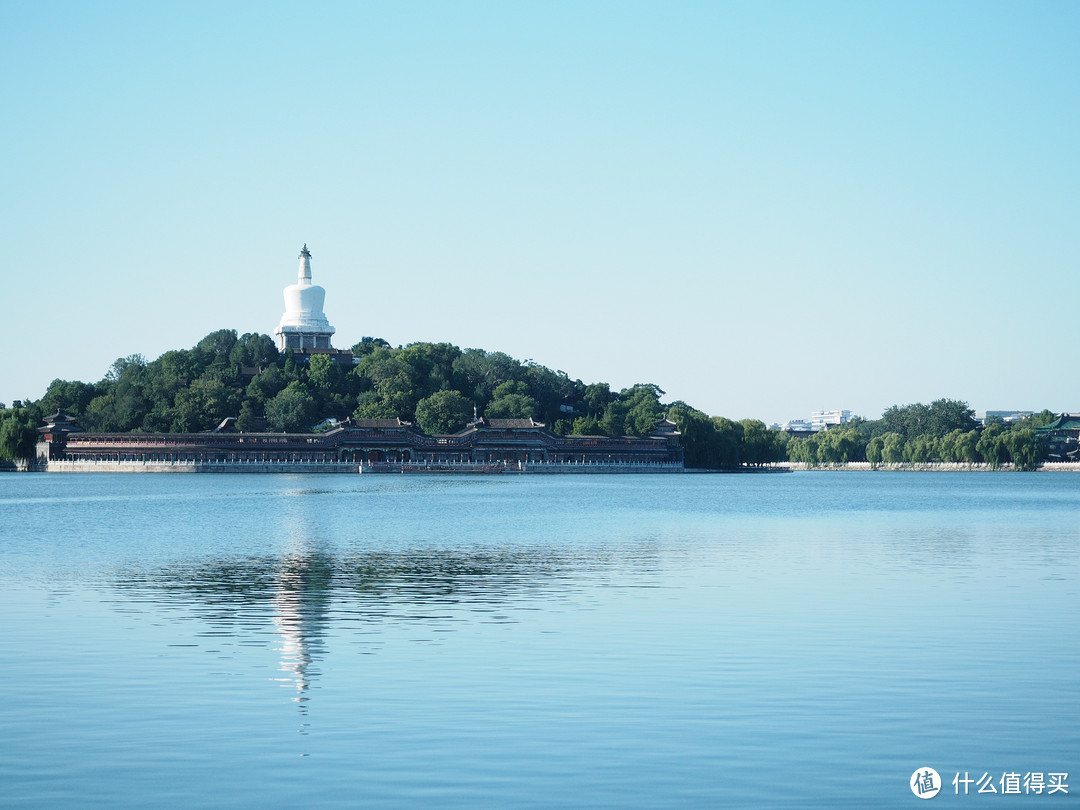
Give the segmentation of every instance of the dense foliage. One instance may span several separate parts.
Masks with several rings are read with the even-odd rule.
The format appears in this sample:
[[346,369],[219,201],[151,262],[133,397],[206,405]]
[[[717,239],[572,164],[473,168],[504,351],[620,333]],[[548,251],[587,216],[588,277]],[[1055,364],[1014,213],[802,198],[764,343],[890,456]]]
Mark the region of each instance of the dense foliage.
[[0,460],[28,459],[33,457],[34,449],[38,436],[36,429],[40,423],[36,421],[37,411],[33,408],[18,407],[9,409],[0,406]]
[[269,336],[220,330],[206,336],[193,349],[169,351],[151,362],[136,354],[117,360],[97,384],[55,379],[40,402],[30,403],[0,424],[0,449],[8,458],[30,455],[41,418],[58,410],[76,417],[85,429],[97,432],[193,432],[212,429],[228,417],[236,416],[238,430],[306,431],[325,419],[401,417],[429,434],[447,434],[463,429],[475,413],[488,418],[531,418],[564,435],[646,435],[667,412],[681,426],[689,426],[688,459],[692,466],[723,466],[783,459],[781,435],[750,419],[740,423],[708,416],[682,403],[662,405],[663,390],[651,383],[614,392],[608,383],[588,384],[530,361],[521,362],[501,352],[459,348],[447,343],[415,343],[395,348],[380,338],[365,337],[351,349],[359,361],[355,366],[342,365],[325,355],[313,355],[307,363],[280,356]]
[[920,464],[943,462],[974,464],[984,463],[995,469],[1008,462],[1023,470],[1032,470],[1046,458],[1046,442],[1034,429],[1053,422],[1054,416],[1049,410],[1013,423],[992,422],[984,427],[975,421],[973,412],[964,402],[942,399],[927,405],[920,403],[888,408],[879,420],[858,419],[805,438],[794,438],[788,443],[789,460],[815,465],[841,464],[851,461],[865,461],[873,464]]
[[1015,424],[978,425],[965,402],[946,400],[888,408],[878,421],[859,419],[804,438],[791,438],[755,419],[736,421],[706,414],[683,402],[661,403],[664,391],[654,384],[639,384],[615,393],[607,383],[585,383],[531,361],[521,362],[503,353],[422,342],[394,348],[383,339],[366,337],[351,348],[359,363],[345,367],[326,355],[313,355],[306,364],[279,353],[268,335],[219,329],[190,349],[170,351],[150,362],[138,354],[116,360],[100,382],[54,380],[41,400],[0,410],[0,459],[30,458],[42,418],[59,410],[75,417],[86,430],[98,432],[195,432],[213,429],[228,417],[236,417],[237,430],[306,431],[327,419],[400,417],[429,434],[449,434],[464,428],[475,412],[487,418],[533,418],[563,435],[646,435],[665,414],[678,425],[688,467],[711,468],[766,464],[787,459],[819,466],[857,461],[881,464],[947,461],[996,465],[1010,461],[1025,470],[1041,463],[1047,450],[1033,429],[1054,419],[1049,411]]

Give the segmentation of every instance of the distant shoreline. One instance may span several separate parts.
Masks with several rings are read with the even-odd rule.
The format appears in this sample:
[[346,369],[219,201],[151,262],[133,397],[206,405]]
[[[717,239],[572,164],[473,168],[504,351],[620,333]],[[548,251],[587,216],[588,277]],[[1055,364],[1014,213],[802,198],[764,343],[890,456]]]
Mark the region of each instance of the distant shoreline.
[[[941,462],[911,463],[906,462],[890,464],[882,463],[872,464],[868,462],[849,462],[841,464],[811,465],[801,462],[788,462],[792,470],[809,472],[832,471],[876,471],[931,472],[1017,472],[1012,463],[1003,463],[995,468],[985,463]],[[1080,472],[1080,462],[1044,462],[1033,472]]]
[[[741,474],[758,474],[800,472],[1016,472],[1012,463],[1002,464],[995,468],[985,463],[972,464],[948,462],[877,464],[858,462],[812,466],[802,462],[779,462],[770,465],[715,469],[688,468],[675,465],[653,464],[538,464],[506,465],[464,464],[451,466],[408,463],[381,463],[377,465],[365,465],[362,474],[511,474]],[[52,461],[45,465],[3,461],[0,465],[0,472],[29,472],[184,473],[324,474],[329,473],[361,474],[358,464],[335,462],[283,462],[268,464],[220,462],[84,461]],[[1080,462],[1045,462],[1033,472],[1080,472]]]
[[280,461],[268,462],[217,460],[196,461],[192,460],[52,460],[43,463],[0,466],[0,471],[18,471],[59,474],[66,473],[129,473],[262,474],[437,475],[456,474],[460,475],[585,474],[680,474],[688,472],[681,464],[653,462],[572,463],[568,462],[533,463],[471,462],[448,464],[421,462],[366,462],[362,464],[336,461]]

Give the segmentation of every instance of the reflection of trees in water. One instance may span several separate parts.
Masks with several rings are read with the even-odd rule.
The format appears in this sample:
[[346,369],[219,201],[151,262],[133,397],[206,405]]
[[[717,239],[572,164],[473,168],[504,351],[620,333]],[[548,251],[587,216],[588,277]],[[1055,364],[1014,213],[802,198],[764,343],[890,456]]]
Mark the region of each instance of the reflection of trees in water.
[[303,709],[312,680],[319,675],[317,662],[325,655],[325,633],[332,624],[336,632],[351,625],[371,628],[390,623],[421,623],[446,628],[474,613],[487,621],[512,622],[514,606],[533,606],[538,601],[575,601],[578,607],[588,607],[587,586],[625,578],[612,573],[627,564],[645,574],[656,570],[656,550],[650,543],[632,550],[575,550],[543,548],[330,552],[309,546],[286,554],[204,559],[125,574],[114,585],[133,600],[192,610],[196,618],[210,624],[212,636],[245,639],[264,637],[270,625],[279,643],[280,667]]
[[215,558],[165,566],[149,571],[129,572],[116,583],[121,589],[151,596],[165,591],[171,600],[180,600],[198,608],[203,619],[233,623],[251,615],[247,611],[258,604],[273,603],[282,591],[300,594],[300,605],[315,606],[332,598],[354,616],[382,619],[390,615],[406,617],[408,613],[388,613],[383,606],[390,603],[400,608],[424,608],[434,604],[477,605],[512,604],[542,592],[547,599],[580,591],[590,580],[605,578],[621,563],[650,570],[655,568],[655,551],[650,547],[630,553],[517,548],[510,550],[432,550],[330,553],[317,549],[279,555]]

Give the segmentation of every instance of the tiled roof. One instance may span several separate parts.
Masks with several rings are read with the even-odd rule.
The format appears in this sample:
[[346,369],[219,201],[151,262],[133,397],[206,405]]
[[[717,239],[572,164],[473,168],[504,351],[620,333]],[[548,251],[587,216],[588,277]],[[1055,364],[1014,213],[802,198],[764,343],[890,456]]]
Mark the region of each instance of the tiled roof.
[[494,429],[517,429],[540,428],[546,426],[542,423],[536,422],[529,417],[524,419],[488,419],[484,420],[486,425]]
[[1080,428],[1080,414],[1061,413],[1053,422],[1041,429],[1048,432],[1055,430],[1075,430]]
[[360,428],[395,428],[411,426],[411,423],[403,421],[399,418],[394,418],[390,419],[353,419],[349,421],[350,426]]

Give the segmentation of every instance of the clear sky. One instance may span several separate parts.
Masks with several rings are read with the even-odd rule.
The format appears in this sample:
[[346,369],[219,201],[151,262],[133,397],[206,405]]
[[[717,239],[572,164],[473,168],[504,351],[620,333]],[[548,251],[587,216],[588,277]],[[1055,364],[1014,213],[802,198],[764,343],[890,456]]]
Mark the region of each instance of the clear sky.
[[280,290],[295,279],[298,249],[307,242],[339,348],[372,334],[397,345],[424,340],[497,350],[617,388],[648,381],[710,414],[777,421],[841,407],[874,419],[889,405],[956,397],[976,408],[1080,410],[1075,294],[1080,262],[1080,2],[624,2],[607,3],[283,3],[9,2],[0,6],[2,229],[6,257],[0,401],[42,396],[52,378],[98,381],[117,357],[187,348],[215,329],[271,333],[284,308]]

